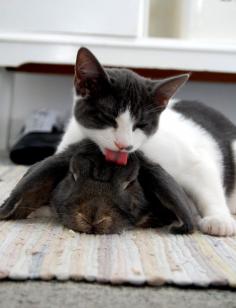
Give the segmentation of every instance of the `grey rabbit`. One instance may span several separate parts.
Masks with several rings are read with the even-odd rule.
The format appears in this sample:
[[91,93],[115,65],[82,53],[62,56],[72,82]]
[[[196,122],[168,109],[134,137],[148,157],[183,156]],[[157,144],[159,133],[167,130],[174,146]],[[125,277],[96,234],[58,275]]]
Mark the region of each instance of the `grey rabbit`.
[[172,231],[189,233],[193,231],[194,225],[191,209],[191,203],[184,191],[159,165],[154,165],[149,162],[138,152],[130,155],[126,167],[107,162],[97,146],[89,140],[85,140],[77,144],[73,145],[63,152],[48,158],[43,161],[32,166],[23,178],[18,183],[10,196],[0,209],[0,218],[26,218],[33,210],[48,203],[56,212],[61,222],[67,227],[76,231],[88,233],[104,234],[120,232],[124,229],[139,227],[154,227],[172,223],[176,218],[183,224],[172,228]]

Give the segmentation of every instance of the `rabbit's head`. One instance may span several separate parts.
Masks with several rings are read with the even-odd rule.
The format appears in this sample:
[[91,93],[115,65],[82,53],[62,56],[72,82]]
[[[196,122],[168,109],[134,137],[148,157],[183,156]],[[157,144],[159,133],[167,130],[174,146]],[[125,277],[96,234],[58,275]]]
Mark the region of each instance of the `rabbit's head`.
[[114,164],[106,162],[102,154],[94,149],[95,151],[76,154],[70,161],[70,170],[68,174],[60,183],[55,190],[51,202],[63,223],[68,227],[76,231],[90,233],[117,233],[124,229],[134,226],[141,217],[145,211],[147,203],[138,180],[139,166],[138,160],[135,155],[131,155],[126,166],[118,166]]

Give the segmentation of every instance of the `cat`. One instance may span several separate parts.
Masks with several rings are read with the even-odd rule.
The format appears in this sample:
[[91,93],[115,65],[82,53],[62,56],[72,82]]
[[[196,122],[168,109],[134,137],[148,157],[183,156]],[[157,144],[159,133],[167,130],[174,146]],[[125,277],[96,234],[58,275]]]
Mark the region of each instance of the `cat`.
[[142,77],[128,69],[114,68],[105,69],[88,49],[82,47],[78,52],[76,61],[74,82],[75,90],[73,113],[65,133],[58,147],[57,152],[61,152],[70,145],[83,139],[88,138],[94,141],[105,155],[106,150],[121,151],[129,153],[139,150],[153,163],[159,163],[180,184],[195,203],[200,214],[199,229],[204,233],[219,236],[231,236],[236,234],[236,224],[232,214],[236,214],[236,126],[216,110],[194,101],[180,101],[173,98],[180,87],[184,85],[189,78],[188,74],[180,75],[162,80],[152,80]]

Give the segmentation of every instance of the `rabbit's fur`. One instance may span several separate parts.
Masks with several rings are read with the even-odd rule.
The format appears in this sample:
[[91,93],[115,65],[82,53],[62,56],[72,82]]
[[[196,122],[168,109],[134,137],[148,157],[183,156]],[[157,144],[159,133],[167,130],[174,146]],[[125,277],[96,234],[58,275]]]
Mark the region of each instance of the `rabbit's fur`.
[[135,156],[131,157],[126,167],[121,167],[105,161],[102,155],[96,146],[91,145],[89,149],[87,148],[73,156],[70,162],[69,174],[61,181],[54,191],[51,203],[56,210],[63,223],[70,228],[80,232],[93,233],[115,233],[134,224],[139,218],[147,202],[146,201],[141,187],[137,179],[138,178],[139,166],[138,160]]
[[153,227],[171,223],[177,217],[183,224],[174,231],[183,232],[193,232],[193,218],[190,210],[191,204],[188,198],[182,189],[159,165],[154,165],[145,160],[140,153],[130,154],[127,166],[120,166],[107,162],[97,146],[89,140],[84,140],[78,144],[71,146],[64,152],[48,158],[43,161],[32,166],[18,184],[0,209],[0,218],[25,218],[35,209],[48,203],[55,210],[61,222],[67,227],[76,231],[88,233],[116,233],[128,228],[139,227]]

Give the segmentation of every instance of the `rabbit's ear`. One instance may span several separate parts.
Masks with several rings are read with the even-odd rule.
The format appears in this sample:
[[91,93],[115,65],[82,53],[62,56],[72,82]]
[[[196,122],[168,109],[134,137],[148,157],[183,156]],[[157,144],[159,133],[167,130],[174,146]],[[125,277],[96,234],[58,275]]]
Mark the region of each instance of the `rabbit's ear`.
[[138,178],[139,170],[139,162],[136,156],[134,155],[130,155],[130,157],[126,166],[120,166],[116,165],[115,168],[115,170],[113,178],[113,182],[118,184],[125,188],[125,186],[128,186],[130,182],[132,182]]
[[174,213],[181,223],[180,225],[175,227],[172,231],[179,233],[189,233],[193,232],[194,228],[193,205],[183,189],[160,165],[155,164],[155,165],[148,161],[142,156],[140,154],[140,160],[141,166],[139,176],[139,180],[144,192],[146,197],[152,196],[152,201],[156,199],[157,203],[161,201],[162,205],[166,207]]
[[58,154],[50,157],[32,166],[21,179],[13,190],[8,198],[0,208],[0,219],[11,218],[26,218],[31,212],[40,207],[48,203],[51,197],[51,193],[58,183],[65,177],[68,172],[68,169],[70,156]]

